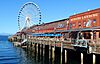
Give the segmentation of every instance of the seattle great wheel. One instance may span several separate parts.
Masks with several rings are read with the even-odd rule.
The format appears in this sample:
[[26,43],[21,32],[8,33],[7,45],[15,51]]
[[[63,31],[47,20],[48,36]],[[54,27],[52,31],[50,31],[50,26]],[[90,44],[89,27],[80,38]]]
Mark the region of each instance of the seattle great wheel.
[[26,29],[32,27],[30,26],[41,24],[41,12],[39,6],[32,2],[28,2],[24,4],[19,11],[18,16],[18,27],[20,32],[22,29]]

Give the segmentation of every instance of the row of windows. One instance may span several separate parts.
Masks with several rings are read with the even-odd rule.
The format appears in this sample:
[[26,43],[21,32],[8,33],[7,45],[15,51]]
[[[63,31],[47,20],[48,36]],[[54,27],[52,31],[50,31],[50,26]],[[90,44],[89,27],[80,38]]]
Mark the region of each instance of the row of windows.
[[[78,22],[78,27],[81,27],[83,25],[84,27],[95,26],[96,26],[96,19],[92,20],[89,19],[88,21],[83,21],[83,24],[80,22]],[[77,26],[76,25],[76,23],[70,23],[70,28]],[[93,24],[93,25],[92,26],[92,24]]]

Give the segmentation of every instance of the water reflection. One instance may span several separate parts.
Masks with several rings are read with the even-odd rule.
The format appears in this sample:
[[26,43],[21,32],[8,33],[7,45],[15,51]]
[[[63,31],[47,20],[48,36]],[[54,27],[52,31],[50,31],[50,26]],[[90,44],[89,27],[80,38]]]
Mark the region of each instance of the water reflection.
[[33,51],[32,50],[30,51],[26,49],[23,49],[18,47],[14,47],[13,44],[7,41],[0,41],[0,64],[33,64],[34,63],[35,64],[34,60],[33,56],[34,58],[34,54],[32,54]]
[[[13,64],[15,63],[15,64],[18,64],[19,61],[20,61],[19,59],[20,59],[20,56],[16,53],[17,52],[17,49],[12,46],[12,44],[8,43],[7,41],[0,41],[0,64],[6,64],[6,63]],[[15,51],[16,51],[16,52]]]

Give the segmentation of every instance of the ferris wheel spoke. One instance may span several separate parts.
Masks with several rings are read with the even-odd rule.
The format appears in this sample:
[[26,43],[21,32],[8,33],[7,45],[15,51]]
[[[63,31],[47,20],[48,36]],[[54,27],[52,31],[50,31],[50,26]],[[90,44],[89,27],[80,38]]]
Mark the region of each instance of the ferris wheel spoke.
[[26,17],[28,17],[26,16],[30,13],[23,11],[22,10],[22,15]]
[[25,21],[25,18],[21,16],[19,19],[21,22],[22,20]]
[[27,10],[23,9],[21,12],[22,15],[26,17],[28,13]]
[[20,15],[24,17],[26,17],[25,13],[22,11]]
[[34,19],[30,21],[34,21],[31,23],[35,24],[39,24],[39,21],[35,19]]
[[20,19],[25,19],[25,17],[24,16],[20,16],[19,20]]
[[38,14],[36,14],[35,17],[38,18],[41,16]]
[[37,16],[35,15],[30,17],[32,18],[30,19],[37,19],[35,18],[39,19],[41,18],[38,14]]

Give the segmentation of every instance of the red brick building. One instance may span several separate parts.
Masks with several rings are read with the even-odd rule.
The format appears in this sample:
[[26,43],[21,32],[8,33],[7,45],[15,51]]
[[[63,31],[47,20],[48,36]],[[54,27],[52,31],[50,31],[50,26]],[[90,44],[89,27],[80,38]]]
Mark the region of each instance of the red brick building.
[[[99,38],[100,36],[99,37],[100,33],[100,30],[99,32],[100,28],[100,8],[97,9],[88,11],[77,14],[71,16],[67,19],[64,19],[60,20],[47,23],[41,24],[42,25],[32,26],[31,28],[31,32],[34,33],[50,33],[59,32],[65,34],[67,34],[67,37],[69,37],[68,34],[68,32],[72,32],[71,33],[73,37],[72,38],[78,34],[76,33],[80,31],[81,28],[81,31],[86,39],[90,39]],[[97,35],[95,37],[91,34]],[[95,32],[97,33],[94,33]]]
[[96,27],[100,26],[100,8],[97,9],[88,11],[81,13],[73,15],[69,17],[70,25],[71,30],[72,29],[85,28],[89,28]]
[[[94,39],[99,42],[100,38],[100,8],[97,9],[93,10],[92,10],[77,14],[70,16],[69,19],[70,23],[69,21],[69,28],[73,33],[74,36],[75,32],[76,34],[80,31],[82,35],[83,33],[84,38],[87,39],[94,40]],[[75,36],[71,37],[73,38]],[[67,29],[66,31],[68,31]]]

